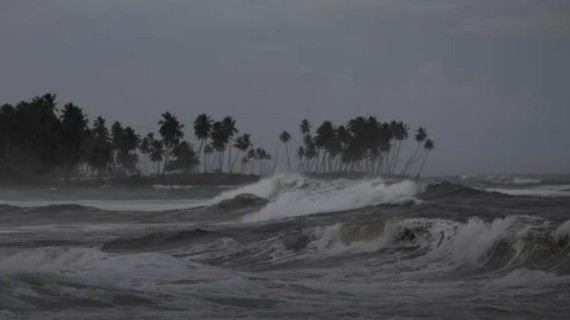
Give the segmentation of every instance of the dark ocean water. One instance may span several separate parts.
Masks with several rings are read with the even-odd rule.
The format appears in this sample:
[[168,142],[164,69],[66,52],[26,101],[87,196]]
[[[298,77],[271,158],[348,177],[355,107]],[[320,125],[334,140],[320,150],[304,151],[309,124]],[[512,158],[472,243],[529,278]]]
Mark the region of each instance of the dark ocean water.
[[[319,181],[296,176],[278,176],[241,188],[157,188],[146,190],[96,189],[69,190],[49,189],[0,191],[0,319],[193,319],[197,318],[294,319],[567,319],[570,312],[570,178],[562,176],[523,177],[499,176],[449,178],[444,181],[384,181],[380,179]],[[233,202],[235,195],[252,194],[269,201],[247,199]]]

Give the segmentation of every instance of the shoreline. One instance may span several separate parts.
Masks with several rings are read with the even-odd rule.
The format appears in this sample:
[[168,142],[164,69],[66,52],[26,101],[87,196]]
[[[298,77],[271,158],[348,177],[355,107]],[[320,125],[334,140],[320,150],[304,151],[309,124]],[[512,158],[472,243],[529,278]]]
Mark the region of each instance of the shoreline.
[[199,186],[210,187],[247,185],[259,181],[262,177],[254,175],[219,173],[195,173],[193,174],[175,174],[163,176],[127,176],[105,177],[90,177],[72,178],[68,180],[58,179],[43,178],[20,180],[0,181],[0,188],[34,188],[38,187],[55,188],[95,188],[112,187],[135,188],[152,188],[156,186],[163,186],[167,187],[176,186]]

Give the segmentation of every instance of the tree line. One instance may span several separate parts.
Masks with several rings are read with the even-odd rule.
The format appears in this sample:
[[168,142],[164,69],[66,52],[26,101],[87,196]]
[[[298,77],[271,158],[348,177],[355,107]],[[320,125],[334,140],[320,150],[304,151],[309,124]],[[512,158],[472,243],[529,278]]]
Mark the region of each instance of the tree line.
[[[297,148],[298,170],[309,173],[362,173],[378,175],[389,175],[410,176],[415,168],[415,177],[420,176],[430,153],[435,147],[434,141],[428,137],[425,127],[419,127],[414,134],[416,145],[412,154],[404,163],[400,164],[402,147],[403,143],[409,138],[410,132],[409,126],[402,121],[380,122],[373,116],[366,117],[358,117],[348,120],[346,124],[336,126],[330,121],[324,121],[313,131],[313,126],[308,119],[302,120],[299,126],[302,144]],[[292,134],[284,130],[279,137],[285,147],[288,167],[291,171],[291,163],[289,157],[289,143]]]
[[[157,133],[151,132],[141,136],[131,127],[116,121],[109,125],[101,115],[91,122],[82,108],[70,102],[60,107],[54,94],[48,93],[14,105],[5,104],[0,107],[0,173],[5,177],[49,176],[68,179],[75,176],[97,176],[136,175],[144,172],[159,175],[174,173],[235,173],[264,175],[275,171],[278,160],[263,148],[254,146],[251,135],[240,132],[233,117],[228,116],[216,121],[206,114],[199,114],[191,124],[197,143],[193,145],[184,134],[184,126],[174,114],[167,112],[161,114]],[[284,144],[286,164],[290,172],[295,170],[310,173],[338,173],[357,172],[390,175],[410,175],[412,168],[416,167],[418,177],[434,145],[423,127],[418,128],[414,136],[416,144],[413,154],[397,171],[402,143],[408,139],[409,127],[402,122],[393,121],[388,123],[379,122],[375,117],[357,117],[338,127],[329,121],[322,122],[314,131],[311,123],[306,119],[301,121],[296,166],[292,163],[289,152],[289,145],[293,139],[289,132],[283,130],[278,138]]]
[[[174,114],[166,112],[161,115],[158,124],[158,134],[151,132],[141,136],[131,127],[116,121],[109,126],[106,120],[99,116],[91,122],[81,107],[69,102],[59,109],[56,99],[56,95],[48,93],[14,105],[5,104],[0,107],[0,169],[3,176],[16,177],[44,176],[69,178],[75,176],[134,175],[145,171],[160,175],[171,173],[224,172],[255,173],[261,175],[268,173],[271,167],[267,163],[273,158],[265,149],[253,145],[250,134],[239,134],[235,119],[228,115],[219,121],[215,121],[205,114],[198,115],[193,124],[194,133],[199,143],[198,149],[184,137],[183,125]],[[143,168],[149,161],[153,168]]]

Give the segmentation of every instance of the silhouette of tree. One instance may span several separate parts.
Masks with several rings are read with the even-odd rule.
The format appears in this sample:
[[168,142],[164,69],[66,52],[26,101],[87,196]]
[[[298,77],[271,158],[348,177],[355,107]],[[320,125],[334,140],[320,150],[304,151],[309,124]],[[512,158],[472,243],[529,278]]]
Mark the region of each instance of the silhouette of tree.
[[248,134],[244,134],[240,136],[239,136],[235,139],[234,146],[239,152],[232,163],[231,167],[233,168],[237,160],[239,159],[241,154],[246,152],[252,145],[251,140],[251,136]]
[[206,114],[201,114],[194,120],[194,131],[195,135],[200,141],[200,145],[198,153],[203,153],[203,167],[204,173],[207,173],[206,158],[206,153],[204,148],[207,144],[207,140],[210,138],[213,122],[210,117]]
[[429,139],[427,139],[424,144],[424,148],[423,159],[419,169],[417,173],[416,178],[419,178],[426,162],[429,155],[432,150],[434,149],[435,145],[433,140]]
[[236,127],[236,121],[230,116],[226,116],[222,121],[223,129],[225,136],[225,140],[228,145],[228,170],[231,175],[232,172],[232,146],[231,142],[234,136],[239,132],[237,128]]
[[110,140],[109,132],[106,126],[104,118],[99,117],[94,121],[91,133],[91,144],[89,148],[89,153],[88,162],[91,167],[94,168],[98,175],[100,175],[104,172],[109,170],[112,154],[112,146]]
[[65,175],[66,181],[70,176],[72,171],[82,159],[81,148],[87,138],[88,132],[88,121],[81,108],[71,103],[65,105],[60,118],[62,130],[62,138],[61,142],[62,148],[62,155],[67,163],[65,170]]
[[418,155],[422,144],[427,138],[427,133],[424,127],[419,127],[416,132],[415,136],[414,137],[417,143],[417,146],[414,152],[410,158],[406,163],[402,172],[402,175],[405,175],[412,164],[419,159]]
[[162,144],[164,148],[164,161],[163,174],[165,174],[171,155],[172,151],[180,142],[183,138],[184,134],[182,130],[184,126],[178,121],[177,117],[169,112],[161,114],[162,119],[158,121],[159,127],[159,132],[162,138]]
[[150,151],[149,155],[152,162],[156,163],[156,171],[157,175],[160,175],[161,169],[160,171],[161,163],[164,159],[165,152],[163,144],[161,140],[160,140],[155,139],[150,142]]
[[289,152],[289,148],[288,144],[291,139],[291,135],[286,131],[282,131],[279,137],[280,141],[283,143],[285,148],[287,161],[288,169],[290,172],[291,170],[291,166]]
[[167,171],[176,171],[184,173],[189,173],[193,171],[195,167],[199,166],[199,161],[197,155],[193,149],[192,145],[188,141],[183,141],[173,149],[173,160],[169,164]]

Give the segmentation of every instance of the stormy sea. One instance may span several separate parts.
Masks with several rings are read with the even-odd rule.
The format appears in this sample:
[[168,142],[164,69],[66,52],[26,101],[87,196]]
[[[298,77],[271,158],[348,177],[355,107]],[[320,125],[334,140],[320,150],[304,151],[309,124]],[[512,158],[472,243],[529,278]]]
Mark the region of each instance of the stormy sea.
[[158,186],[146,189],[127,189],[108,187],[93,189],[1,189],[0,198],[0,319],[194,319],[198,318],[257,319],[567,319],[570,309],[570,176],[474,176],[416,181],[373,178],[356,180],[322,180],[284,174],[241,187],[194,187]]

